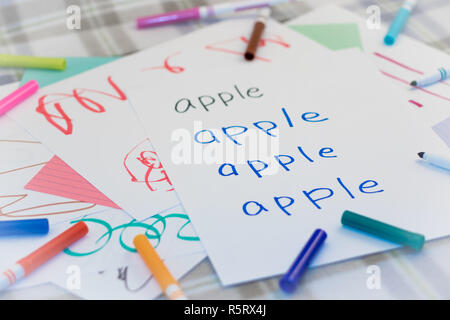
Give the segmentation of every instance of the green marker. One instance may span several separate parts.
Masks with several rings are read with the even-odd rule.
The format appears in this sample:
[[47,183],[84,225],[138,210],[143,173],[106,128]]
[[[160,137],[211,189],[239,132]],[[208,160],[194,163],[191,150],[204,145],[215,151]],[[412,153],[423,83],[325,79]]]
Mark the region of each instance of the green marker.
[[42,57],[23,56],[15,55],[4,54],[0,54],[0,67],[9,67],[32,68],[42,69],[63,70],[66,68],[66,61],[64,58]]
[[390,241],[408,246],[416,250],[420,251],[424,245],[425,239],[423,235],[411,232],[385,223],[372,219],[350,211],[344,211],[341,220],[342,224],[379,237]]

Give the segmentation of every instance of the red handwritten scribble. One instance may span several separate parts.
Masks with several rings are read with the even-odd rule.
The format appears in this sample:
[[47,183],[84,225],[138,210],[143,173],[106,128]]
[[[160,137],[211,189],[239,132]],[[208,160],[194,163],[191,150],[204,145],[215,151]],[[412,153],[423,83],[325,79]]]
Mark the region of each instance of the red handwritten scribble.
[[182,52],[176,52],[176,53],[169,55],[164,61],[163,66],[158,66],[145,68],[141,71],[146,71],[150,70],[161,69],[166,70],[172,73],[177,74],[182,72],[186,69],[180,66],[173,66],[169,64],[169,59],[173,57],[174,56],[178,55]]
[[[210,44],[205,46],[205,49],[215,51],[228,53],[242,56],[246,53],[243,51],[239,51],[232,49],[228,48],[228,45],[234,43],[239,42],[247,44],[249,40],[245,36],[241,36]],[[284,41],[282,37],[278,35],[273,35],[269,37],[261,38],[258,47],[264,47],[270,43],[281,46],[285,48],[290,48],[290,44]],[[267,62],[271,62],[271,60],[267,58],[259,56],[256,56],[255,59]]]
[[415,105],[420,108],[424,106],[422,104],[418,102],[413,100],[411,100],[407,101]]
[[378,57],[382,59],[392,63],[405,69],[422,75],[424,73],[418,70],[408,66],[400,62],[378,52],[374,52],[373,54]]
[[[123,164],[127,172],[130,176],[132,182],[145,183],[150,191],[159,191],[157,190],[173,191],[174,189],[170,180],[157,155],[153,150],[149,150],[150,148],[148,138],[131,149],[125,156]],[[141,176],[141,179],[137,178]],[[160,185],[162,189],[159,189]]]
[[[93,93],[123,101],[127,99],[126,95],[124,93],[114,82],[109,75],[107,79],[109,84],[114,90],[117,95],[92,89],[78,88],[73,89],[71,94],[63,93],[46,94],[40,97],[38,101],[38,106],[35,111],[42,114],[49,123],[66,135],[72,134],[73,130],[73,124],[72,120],[69,116],[63,109],[60,101],[72,98],[76,100],[81,106],[90,111],[96,113],[102,113],[106,111],[105,107],[101,103],[82,95],[88,93]],[[56,98],[50,100],[51,96]],[[53,112],[49,109],[53,107]]]
[[[277,35],[273,35],[274,38],[261,38],[258,46],[261,47],[263,47],[267,45],[267,43],[271,43],[279,45],[286,48],[290,48],[290,44],[286,43],[282,38],[281,36]],[[249,39],[244,36],[242,36],[241,35],[240,40],[246,44],[248,44],[249,40]]]
[[[373,52],[373,54],[377,57],[382,59],[411,72],[422,75],[424,74],[424,72],[411,67],[392,58],[382,54],[378,52]],[[428,89],[420,87],[416,87],[415,89],[422,91],[428,94],[441,99],[443,100],[450,101],[450,98],[434,92]],[[410,79],[409,81],[387,72],[383,70],[380,70],[382,74],[397,81],[401,82],[408,85],[408,87],[410,83]],[[444,81],[442,81],[439,83],[447,86],[450,86],[450,84]]]

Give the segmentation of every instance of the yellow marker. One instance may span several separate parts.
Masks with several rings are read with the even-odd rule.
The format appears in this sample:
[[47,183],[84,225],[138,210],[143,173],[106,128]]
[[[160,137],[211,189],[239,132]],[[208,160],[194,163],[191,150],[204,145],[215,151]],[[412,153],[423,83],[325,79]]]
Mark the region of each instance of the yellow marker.
[[160,257],[147,238],[144,234],[135,236],[133,242],[138,252],[162,290],[165,294],[170,300],[185,300],[187,299],[175,278],[171,274]]
[[66,66],[66,61],[64,58],[42,57],[25,56],[4,54],[0,54],[0,67],[10,67],[31,68],[44,69],[65,70]]

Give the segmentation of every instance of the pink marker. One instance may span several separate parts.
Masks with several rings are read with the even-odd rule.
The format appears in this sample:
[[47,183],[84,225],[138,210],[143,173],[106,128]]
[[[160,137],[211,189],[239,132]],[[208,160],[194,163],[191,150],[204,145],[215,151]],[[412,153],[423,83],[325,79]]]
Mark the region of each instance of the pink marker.
[[155,26],[190,20],[200,20],[200,19],[216,17],[222,15],[241,11],[266,7],[281,3],[296,1],[294,0],[248,0],[246,1],[242,1],[208,6],[204,6],[183,10],[175,11],[158,15],[139,18],[137,20],[137,28],[140,29]]
[[23,101],[29,97],[37,91],[39,87],[39,85],[35,80],[31,80],[25,84],[12,93],[7,96],[0,101],[0,116],[4,114]]

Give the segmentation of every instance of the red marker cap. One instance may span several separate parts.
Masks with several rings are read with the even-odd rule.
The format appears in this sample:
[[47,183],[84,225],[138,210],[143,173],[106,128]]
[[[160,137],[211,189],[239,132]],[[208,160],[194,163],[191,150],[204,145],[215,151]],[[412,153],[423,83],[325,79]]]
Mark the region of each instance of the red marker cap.
[[80,239],[88,233],[88,228],[86,224],[82,221],[77,223],[44,245],[27,256],[16,262],[23,267],[25,271],[25,275],[27,275],[40,266],[52,258],[75,242]]

